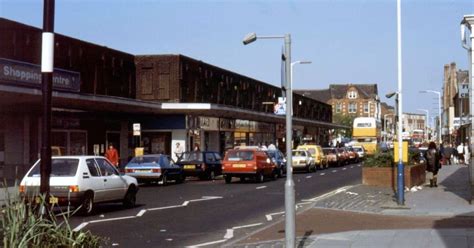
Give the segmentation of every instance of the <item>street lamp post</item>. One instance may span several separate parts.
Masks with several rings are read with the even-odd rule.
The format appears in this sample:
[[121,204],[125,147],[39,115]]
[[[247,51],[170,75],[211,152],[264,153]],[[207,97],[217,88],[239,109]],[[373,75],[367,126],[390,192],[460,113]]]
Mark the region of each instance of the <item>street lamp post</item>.
[[428,140],[428,128],[429,114],[429,110],[425,109],[416,109],[419,111],[424,111],[426,113],[425,128],[425,135],[424,135],[426,140]]
[[[469,86],[470,112],[469,116],[471,119],[470,149],[474,152],[474,119],[473,115],[474,111],[474,58],[473,48],[474,42],[474,15],[465,15],[461,23],[461,34],[462,46],[468,51],[469,71]],[[469,159],[470,182],[471,186],[471,204],[474,197],[474,168],[473,164],[472,159]],[[470,42],[466,36],[466,27],[470,32]],[[472,156],[472,151],[470,155]]]
[[[258,39],[284,39],[285,49],[284,48],[285,62],[285,83],[284,87],[286,90],[286,141],[287,163],[287,171],[285,186],[285,239],[286,247],[291,248],[295,247],[295,193],[292,166],[292,92],[291,81],[292,77],[291,72],[291,34],[286,34],[282,36],[258,36]],[[249,44],[257,40],[257,33],[251,33],[244,37],[243,44],[245,45]]]
[[55,4],[54,0],[44,0],[43,13],[42,53],[41,60],[42,84],[42,107],[41,144],[40,181],[40,193],[46,194],[46,202],[49,202],[50,184],[49,186],[51,167],[51,121],[52,115],[51,111],[52,87],[54,64],[54,12]]
[[438,129],[439,127],[438,136],[438,141],[441,146],[442,142],[442,123],[441,125],[442,119],[442,115],[441,108],[442,110],[441,101],[441,92],[432,90],[422,90],[424,91],[420,91],[420,93],[433,93],[438,95],[438,112],[439,118]]
[[[401,0],[397,0],[397,64],[398,92],[397,98],[398,100],[398,116],[402,118],[402,99],[403,101],[402,94],[402,40],[401,15]],[[402,129],[403,131],[402,121],[399,120],[398,125],[398,151],[399,159],[397,169],[397,203],[400,205],[404,205],[404,175],[403,154],[403,150]]]

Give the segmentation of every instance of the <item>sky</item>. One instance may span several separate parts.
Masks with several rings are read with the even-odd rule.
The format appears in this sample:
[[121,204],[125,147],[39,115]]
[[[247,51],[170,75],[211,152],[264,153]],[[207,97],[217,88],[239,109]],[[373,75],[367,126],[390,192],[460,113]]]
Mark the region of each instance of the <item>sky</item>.
[[[376,83],[382,100],[394,105],[393,100],[385,99],[385,94],[397,90],[397,51],[396,0],[316,0],[310,1],[280,0],[268,1],[230,0],[213,1],[207,0],[160,0],[148,1],[101,0],[95,1],[64,0],[56,1],[55,32],[133,54],[182,54],[275,85],[280,85],[280,56],[283,40],[259,40],[247,46],[242,45],[243,36],[253,31],[260,35],[275,35],[292,34],[292,60],[311,60],[312,64],[295,66],[293,88],[302,89],[319,89],[328,88],[329,84],[342,84],[349,83],[372,84]],[[460,23],[463,15],[474,14],[474,0],[402,0],[402,30],[403,112],[425,113],[416,110],[421,108],[430,110],[431,117],[437,113],[437,96],[433,94],[423,94],[418,92],[427,89],[442,91],[444,65],[455,61],[459,69],[467,69],[467,52],[462,48],[460,38]],[[42,1],[0,0],[0,16],[38,27],[42,26]]]

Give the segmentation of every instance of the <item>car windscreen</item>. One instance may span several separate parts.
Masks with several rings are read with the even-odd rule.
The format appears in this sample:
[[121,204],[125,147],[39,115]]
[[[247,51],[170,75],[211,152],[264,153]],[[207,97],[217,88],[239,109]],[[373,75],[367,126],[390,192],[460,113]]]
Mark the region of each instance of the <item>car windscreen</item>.
[[307,154],[303,151],[293,151],[292,154],[292,156],[298,157],[302,157],[300,156],[305,157],[306,155]]
[[203,156],[202,152],[185,152],[180,158],[178,161],[179,162],[184,162],[199,161],[203,161]]
[[[53,177],[71,177],[76,175],[77,170],[79,162],[79,159],[52,159],[51,169],[51,173],[50,176]],[[38,162],[31,171],[28,175],[30,177],[39,177],[40,175],[40,162]]]
[[227,160],[230,161],[250,161],[254,160],[254,152],[252,151],[237,151],[233,150],[235,151],[229,151],[227,154]]
[[132,163],[140,164],[143,163],[154,163],[159,164],[160,158],[160,156],[137,156],[139,157],[135,157],[129,162]]
[[358,152],[362,152],[363,151],[362,147],[353,147],[354,150]]

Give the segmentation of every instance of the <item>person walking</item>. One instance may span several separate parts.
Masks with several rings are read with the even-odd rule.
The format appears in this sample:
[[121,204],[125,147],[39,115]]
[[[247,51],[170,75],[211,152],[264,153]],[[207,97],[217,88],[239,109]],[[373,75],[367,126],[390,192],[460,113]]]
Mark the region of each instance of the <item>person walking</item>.
[[436,145],[434,142],[430,142],[428,147],[428,151],[426,153],[427,166],[426,170],[428,171],[428,176],[430,179],[430,187],[437,187],[437,176],[438,172],[441,167],[440,162],[440,157],[439,152],[436,147]]
[[470,158],[470,152],[469,147],[467,143],[464,143],[464,162],[467,166],[469,164]]
[[109,146],[105,154],[105,156],[112,164],[113,165],[118,168],[119,164],[119,156],[118,151],[117,151],[112,143],[109,143]]
[[459,164],[463,164],[464,162],[464,147],[463,143],[460,143],[457,148],[458,156],[458,162]]
[[447,148],[446,146],[442,154],[442,155],[446,164],[446,165],[450,165],[452,164],[451,159],[451,158],[453,154],[453,149],[450,144],[447,144]]

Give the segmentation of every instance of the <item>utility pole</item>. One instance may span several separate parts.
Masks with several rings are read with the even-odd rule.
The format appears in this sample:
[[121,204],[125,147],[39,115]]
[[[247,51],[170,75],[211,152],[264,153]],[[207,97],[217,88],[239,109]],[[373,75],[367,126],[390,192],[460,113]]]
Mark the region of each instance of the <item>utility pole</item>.
[[52,109],[51,105],[52,97],[52,86],[54,66],[54,18],[55,0],[44,0],[42,44],[41,69],[42,75],[42,126],[41,135],[42,139],[40,171],[40,194],[46,194],[46,201],[49,202],[51,164],[51,129]]

